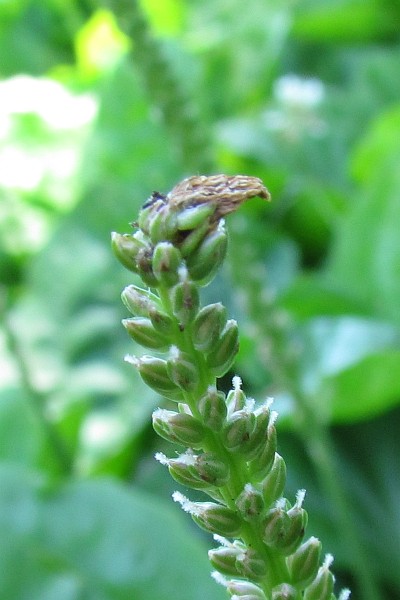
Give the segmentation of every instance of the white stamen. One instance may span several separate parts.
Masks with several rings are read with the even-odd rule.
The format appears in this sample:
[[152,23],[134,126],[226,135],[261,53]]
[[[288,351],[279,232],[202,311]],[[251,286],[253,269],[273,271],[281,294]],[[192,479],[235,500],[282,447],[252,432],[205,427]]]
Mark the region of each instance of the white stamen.
[[301,489],[297,491],[296,498],[296,504],[297,508],[301,508],[305,498],[306,492],[306,490],[305,489]]
[[139,363],[139,359],[136,356],[127,354],[124,358],[124,361],[137,367]]
[[329,569],[332,564],[334,560],[334,558],[332,554],[328,553],[325,557],[323,563],[323,567],[326,567],[324,568]]
[[168,459],[166,455],[161,452],[157,452],[155,455],[155,459],[161,464],[164,465],[168,465],[170,461],[170,459]]
[[220,573],[216,571],[214,571],[211,573],[211,577],[219,584],[225,587],[227,586],[228,582],[228,580]]
[[239,391],[241,389],[242,381],[240,377],[238,376],[234,376],[232,380],[232,383],[235,391]]

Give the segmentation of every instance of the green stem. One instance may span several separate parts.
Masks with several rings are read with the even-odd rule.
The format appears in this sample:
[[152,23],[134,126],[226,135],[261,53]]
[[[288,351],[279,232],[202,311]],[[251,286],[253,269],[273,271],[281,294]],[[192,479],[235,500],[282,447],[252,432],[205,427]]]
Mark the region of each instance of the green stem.
[[[259,527],[254,523],[244,521],[240,537],[247,547],[256,551],[265,561],[268,566],[268,573],[258,585],[262,588],[267,598],[271,598],[271,591],[274,586],[289,579],[288,571],[285,558],[270,551],[261,539]],[[240,456],[235,456],[228,452],[221,442],[220,438],[216,433],[210,432],[208,438],[203,447],[206,452],[215,452],[230,468],[230,478],[228,483],[220,488],[220,492],[229,508],[236,512],[235,499],[239,496],[248,482],[245,477],[246,471],[243,467],[243,462]],[[185,394],[185,399],[194,416],[200,417],[197,404],[199,399],[205,392],[209,385],[216,386],[217,382],[215,377],[209,373],[203,357],[194,347],[189,330],[190,326],[182,332],[177,326],[174,342],[179,349],[189,355],[193,363],[198,366],[200,378],[198,386],[193,392]],[[167,288],[160,286],[158,292],[165,311],[174,319]]]
[[37,390],[33,384],[27,363],[19,342],[8,317],[8,311],[6,307],[3,308],[3,327],[7,343],[10,353],[13,357],[18,369],[21,384],[41,426],[48,444],[52,451],[61,471],[64,475],[68,475],[72,473],[73,467],[73,460],[66,446],[55,428],[45,415],[46,397]]
[[115,15],[120,27],[132,41],[132,54],[151,102],[159,109],[164,122],[175,138],[175,144],[171,144],[171,150],[178,149],[180,161],[186,169],[203,172],[212,170],[214,161],[211,156],[208,131],[200,117],[198,108],[185,92],[172,67],[164,54],[160,43],[154,37],[147,19],[137,0],[107,0],[107,4]]
[[[288,357],[288,336],[285,330],[276,326],[275,306],[263,302],[262,284],[260,280],[249,273],[246,283],[246,293],[251,295],[252,301],[248,303],[253,316],[263,314],[263,339],[268,339],[271,344],[268,360],[268,368],[272,375],[274,386],[280,389],[288,391],[295,400],[296,410],[293,420],[297,425],[296,430],[304,445],[317,474],[320,483],[324,493],[336,508],[338,526],[349,556],[353,563],[354,574],[363,600],[382,600],[382,595],[360,538],[344,488],[340,481],[336,458],[336,451],[329,431],[325,424],[318,418],[318,414],[314,407],[310,407],[309,400],[298,387],[297,363]],[[253,258],[254,264],[257,259]]]

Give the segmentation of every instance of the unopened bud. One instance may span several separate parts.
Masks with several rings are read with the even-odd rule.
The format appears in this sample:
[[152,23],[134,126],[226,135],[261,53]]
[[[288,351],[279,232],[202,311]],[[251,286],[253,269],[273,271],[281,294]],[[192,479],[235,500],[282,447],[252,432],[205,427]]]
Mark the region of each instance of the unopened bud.
[[257,456],[249,462],[249,471],[253,479],[263,479],[269,473],[274,461],[277,444],[277,436],[275,427],[273,421],[268,425],[266,441],[265,442]]
[[228,591],[232,596],[232,598],[239,598],[242,600],[247,600],[250,598],[256,600],[266,600],[266,597],[262,589],[255,584],[245,581],[236,580],[232,580],[227,582],[227,587]]
[[248,483],[235,501],[236,506],[243,517],[246,521],[251,521],[259,519],[264,509],[264,504],[261,492],[256,489],[255,487]]
[[226,402],[228,409],[228,413],[231,414],[234,412],[241,410],[245,407],[247,400],[246,396],[240,387],[242,383],[240,377],[235,376],[232,381],[233,385],[233,389],[229,391]]
[[124,267],[135,273],[139,272],[137,261],[138,254],[145,248],[145,244],[141,242],[131,234],[121,234],[114,232],[111,235],[112,242],[111,243],[115,255]]
[[240,576],[241,574],[238,570],[236,566],[237,558],[241,551],[239,549],[232,546],[228,547],[224,546],[209,550],[208,555],[210,561],[213,567],[225,575],[236,576]]
[[224,260],[226,255],[227,245],[227,235],[223,225],[207,234],[201,242],[198,248],[187,258],[187,265],[190,276],[194,281],[197,281],[204,285],[208,284],[214,277]]
[[159,282],[168,287],[174,286],[179,280],[179,269],[182,259],[180,252],[174,245],[168,242],[159,242],[154,250],[152,264],[153,271],[155,276]]
[[332,600],[335,579],[332,573],[329,569],[329,567],[333,559],[329,554],[326,560],[325,558],[324,564],[319,569],[316,577],[312,583],[307,587],[304,593],[304,600]]
[[218,455],[212,452],[206,452],[197,456],[195,465],[196,473],[199,478],[213,486],[220,487],[224,485],[228,481],[230,472],[229,470],[229,466],[218,457]]
[[202,503],[191,503],[197,507],[192,513],[191,509],[192,518],[199,526],[207,531],[228,537],[236,537],[240,532],[242,523],[239,515],[230,509],[220,504],[209,502]]
[[176,225],[176,218],[174,213],[169,208],[167,204],[163,206],[160,206],[158,210],[152,212],[148,223],[149,235],[153,244],[157,244],[159,242],[172,239],[177,228]]
[[199,376],[197,368],[186,354],[183,353],[175,346],[171,348],[171,352],[167,362],[168,373],[172,381],[184,391],[191,391],[195,389],[198,384]]
[[133,340],[139,344],[147,348],[160,350],[164,350],[168,348],[169,344],[168,338],[167,338],[160,333],[156,331],[149,319],[142,317],[131,318],[122,320],[122,323]]
[[240,410],[232,414],[225,423],[222,430],[222,439],[226,448],[233,452],[240,452],[243,444],[249,439],[250,435],[254,428],[255,420],[254,412],[249,412],[245,410]]
[[277,453],[275,453],[275,457],[271,469],[261,483],[261,487],[264,500],[266,506],[270,506],[274,502],[280,498],[284,490],[286,482],[286,465],[284,459]]
[[273,589],[272,594],[272,600],[296,600],[298,597],[298,591],[290,585],[286,583],[283,583]]
[[239,349],[239,339],[237,322],[232,319],[228,320],[224,329],[217,343],[212,351],[208,354],[206,359],[207,365],[216,377],[222,377],[229,369],[232,365]]
[[280,505],[269,510],[262,523],[262,535],[264,543],[269,546],[275,547],[281,539],[285,537],[288,528],[290,524],[290,520],[285,511]]
[[152,414],[153,422],[153,427],[158,435],[171,442],[195,448],[204,438],[205,433],[203,424],[192,416],[186,413],[178,413],[163,409],[158,409]]
[[186,231],[194,229],[198,227],[206,221],[208,225],[208,217],[214,212],[215,208],[212,204],[203,203],[192,206],[187,207],[177,213],[176,218],[177,228],[182,231]]
[[282,554],[287,555],[292,554],[298,547],[303,539],[308,519],[307,513],[301,506],[304,497],[305,491],[303,490],[298,492],[298,498],[302,499],[296,502],[295,506],[287,511],[287,515],[289,519],[289,523],[284,535],[278,540],[275,546]]
[[192,467],[195,463],[196,457],[191,452],[187,451],[187,452],[174,459],[169,459],[161,453],[156,453],[156,459],[162,464],[167,465],[171,476],[179,483],[184,486],[198,490],[207,490],[210,486],[210,484],[202,480],[196,475],[196,470]]
[[269,406],[264,406],[254,412],[255,416],[255,423],[253,431],[252,431],[248,440],[243,446],[242,451],[248,461],[263,453],[265,446],[268,441],[268,424],[270,416]]
[[149,317],[154,328],[159,332],[169,338],[174,328],[174,324],[173,320],[169,315],[158,309],[158,307],[151,307],[149,311]]
[[182,402],[184,399],[181,389],[173,382],[169,376],[166,361],[155,357],[145,355],[139,358],[128,356],[124,359],[128,362],[134,365],[138,370],[143,380],[148,386],[161,395],[178,402]]
[[151,310],[158,310],[158,298],[152,293],[142,289],[134,285],[129,285],[122,291],[121,298],[126,307],[133,315],[141,317],[149,317]]
[[248,579],[255,581],[259,581],[266,575],[267,571],[267,566],[265,562],[254,550],[248,549],[244,553],[239,555],[236,561],[236,565],[239,572],[242,576]]
[[227,411],[225,400],[224,392],[218,392],[215,387],[210,386],[205,395],[201,397],[198,403],[198,409],[205,425],[214,431],[220,431],[226,417]]
[[195,318],[192,329],[193,343],[196,349],[202,352],[208,352],[212,350],[216,344],[226,323],[226,309],[220,302],[203,307],[198,313]]
[[298,548],[295,553],[287,558],[287,564],[291,578],[291,580],[296,587],[304,589],[313,581],[317,573],[320,559],[321,549],[321,543],[316,537],[311,537]]
[[139,213],[138,220],[138,226],[145,234],[149,235],[151,223],[159,211],[163,210],[166,204],[165,199],[161,194],[155,192],[143,206]]
[[172,291],[172,301],[173,313],[180,322],[183,327],[194,318],[199,308],[199,293],[196,284],[188,280],[184,280],[175,286]]
[[180,245],[180,250],[182,255],[186,260],[190,255],[190,254],[196,250],[207,233],[209,229],[209,225],[208,220],[205,220],[197,227],[188,233],[185,237],[183,241]]

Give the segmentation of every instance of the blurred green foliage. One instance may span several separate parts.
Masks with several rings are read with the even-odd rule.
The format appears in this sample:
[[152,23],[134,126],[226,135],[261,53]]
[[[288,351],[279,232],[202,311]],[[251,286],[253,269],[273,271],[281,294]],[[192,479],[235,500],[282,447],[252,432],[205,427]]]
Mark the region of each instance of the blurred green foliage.
[[365,553],[361,560],[378,590],[375,600],[391,600],[400,596],[399,426],[400,422],[400,8],[394,0],[250,0],[245,5],[238,0],[110,0],[103,4],[86,0],[5,0],[0,7],[0,462],[0,598],[19,600],[113,600],[222,599],[225,593],[210,580],[205,541],[170,501],[173,484],[151,458],[157,447],[149,423],[151,412],[160,402],[122,359],[133,347],[118,321],[126,315],[119,299],[121,288],[131,281],[108,249],[110,230],[124,231],[152,190],[168,191],[184,175],[206,172],[240,173],[262,177],[274,197],[270,207],[256,200],[229,218],[230,258],[221,276],[204,292],[205,298],[223,301],[240,324],[242,343],[236,370],[244,378],[244,389],[258,399],[273,394],[280,417],[280,449],[288,464],[290,492],[306,487],[311,533],[321,536],[324,550],[335,553],[338,579],[353,589],[353,599],[362,598],[362,583],[341,525],[340,512],[318,474],[319,454],[308,439],[307,414],[330,433],[338,467],[335,476],[347,496],[348,517]]

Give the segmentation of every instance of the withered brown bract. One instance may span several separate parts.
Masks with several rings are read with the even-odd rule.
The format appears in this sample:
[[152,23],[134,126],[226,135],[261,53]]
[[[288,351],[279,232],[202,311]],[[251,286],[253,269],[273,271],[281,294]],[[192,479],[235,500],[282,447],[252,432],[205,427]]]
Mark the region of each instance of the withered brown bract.
[[166,200],[171,207],[181,208],[193,206],[206,203],[216,203],[216,208],[213,219],[218,220],[225,215],[235,211],[243,202],[257,196],[270,200],[270,195],[260,178],[255,177],[238,175],[232,176],[220,174],[209,176],[193,176],[185,179],[176,185],[167,195]]

